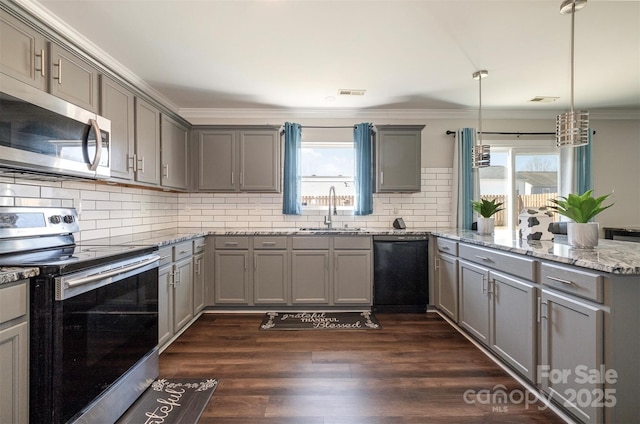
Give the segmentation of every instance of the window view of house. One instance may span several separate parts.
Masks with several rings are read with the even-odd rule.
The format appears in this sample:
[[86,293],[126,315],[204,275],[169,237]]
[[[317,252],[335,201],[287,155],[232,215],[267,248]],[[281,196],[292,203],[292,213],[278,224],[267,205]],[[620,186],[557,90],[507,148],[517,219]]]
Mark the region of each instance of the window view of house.
[[513,229],[517,227],[519,213],[525,208],[538,208],[550,205],[549,200],[557,197],[559,184],[559,152],[551,145],[540,145],[531,147],[522,147],[522,142],[514,142],[513,145],[491,146],[491,167],[479,168],[480,196],[487,199],[495,199],[499,202],[503,202],[505,209],[496,214],[496,226]]
[[354,149],[353,142],[341,142],[321,143],[307,142],[303,141],[301,157],[301,177],[302,203],[303,207],[311,207],[328,206],[329,190],[331,186],[335,186],[337,206],[349,209],[353,209],[355,192],[354,181]]

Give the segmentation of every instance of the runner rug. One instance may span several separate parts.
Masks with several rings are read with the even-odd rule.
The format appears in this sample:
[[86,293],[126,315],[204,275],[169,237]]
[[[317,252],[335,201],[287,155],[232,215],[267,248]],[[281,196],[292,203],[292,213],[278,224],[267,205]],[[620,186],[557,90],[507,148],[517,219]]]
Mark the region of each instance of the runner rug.
[[267,312],[259,328],[262,330],[347,330],[380,329],[382,328],[375,316],[369,311],[363,312],[289,312]]
[[148,388],[117,422],[117,424],[135,424],[152,423],[175,424],[196,424],[202,414],[218,384],[218,379],[158,379]]

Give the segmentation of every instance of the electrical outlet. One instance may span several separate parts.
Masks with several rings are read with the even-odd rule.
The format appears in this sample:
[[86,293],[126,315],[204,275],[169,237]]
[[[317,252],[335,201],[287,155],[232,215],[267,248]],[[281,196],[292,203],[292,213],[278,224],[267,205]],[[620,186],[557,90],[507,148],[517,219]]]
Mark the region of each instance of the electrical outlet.
[[393,210],[393,214],[397,214],[399,213],[399,209],[398,207],[394,207]]

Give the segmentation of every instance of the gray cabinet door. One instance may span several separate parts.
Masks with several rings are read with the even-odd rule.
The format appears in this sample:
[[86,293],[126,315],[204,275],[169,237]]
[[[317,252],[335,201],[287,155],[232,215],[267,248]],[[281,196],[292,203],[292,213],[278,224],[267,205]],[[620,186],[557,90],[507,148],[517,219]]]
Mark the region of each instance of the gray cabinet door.
[[136,157],[135,173],[137,181],[156,185],[160,184],[160,168],[159,164],[160,158],[160,113],[156,108],[140,98],[135,98],[135,135]]
[[178,261],[174,265],[174,331],[177,332],[193,318],[193,278],[192,257],[190,256]]
[[134,120],[135,116],[134,107],[134,94],[126,88],[102,74],[100,78],[101,85],[100,96],[101,101],[100,114],[111,121],[110,145],[111,157],[111,161],[110,168],[112,177],[129,180],[133,179],[134,162],[134,132],[135,124]]
[[161,185],[165,187],[186,190],[187,186],[187,167],[188,129],[181,125],[173,119],[162,114],[161,121]]
[[436,276],[437,294],[436,304],[439,309],[446,314],[456,322],[458,322],[458,259],[454,256],[443,254],[437,254],[436,261]]
[[173,265],[169,264],[159,268],[158,283],[158,333],[159,331],[158,345],[162,346],[170,340],[174,336],[173,317]]
[[289,282],[288,273],[289,267],[288,258],[289,256],[287,250],[267,251],[254,250],[253,255],[253,263],[254,269],[253,273],[254,287],[254,303],[259,304],[273,304],[284,305],[289,302]]
[[489,294],[488,269],[481,267],[459,259],[459,324],[471,334],[486,345],[489,345]]
[[503,273],[491,270],[490,275],[491,322],[490,337],[490,346],[494,352],[532,382],[536,381],[537,348],[536,301],[536,289],[532,284]]
[[204,262],[205,258],[205,252],[193,255],[193,268],[194,266],[193,275],[193,310],[194,316],[204,308],[205,304],[205,266]]
[[239,187],[240,191],[270,192],[278,192],[280,181],[280,143],[277,131],[243,131],[239,132],[240,148],[239,156],[240,166]]
[[0,72],[44,91],[46,87],[48,72],[48,62],[44,36],[39,33],[32,28],[24,24],[4,11],[0,10]]
[[334,265],[333,285],[334,289],[333,295],[335,304],[356,304],[371,305],[372,291],[372,278],[371,271],[372,263],[370,250],[346,250],[342,251],[336,250],[333,257]]
[[235,191],[238,176],[236,176],[236,132],[232,130],[228,131],[214,130],[216,131],[198,131],[196,147],[198,168],[197,185],[198,190],[205,191]]
[[28,351],[29,347],[28,332],[28,322],[22,323],[0,330],[0,362],[1,366],[0,391],[0,423],[26,424],[29,418],[28,399],[29,388],[28,367]]
[[589,373],[598,372],[603,361],[603,311],[599,307],[578,301],[570,297],[554,293],[543,289],[541,302],[541,357],[540,376],[543,390],[565,406],[585,423],[602,423],[602,408],[595,407],[591,401],[606,403],[608,398],[601,399],[596,396],[602,393],[603,385],[599,382],[590,381],[583,378],[585,372]]
[[215,304],[240,304],[247,305],[249,302],[249,290],[248,255],[248,251],[244,250],[221,250],[215,252],[215,262],[214,269],[215,275],[214,279],[215,289]]
[[329,304],[329,250],[294,250],[292,253],[292,271],[291,275],[292,287],[292,304]]
[[421,188],[421,128],[412,127],[404,129],[396,127],[385,128],[379,127],[376,143],[376,192],[420,192]]
[[97,69],[86,61],[53,42],[50,42],[50,71],[49,76],[50,92],[54,95],[70,102],[90,111],[97,113],[99,105],[98,100],[98,77],[99,73]]

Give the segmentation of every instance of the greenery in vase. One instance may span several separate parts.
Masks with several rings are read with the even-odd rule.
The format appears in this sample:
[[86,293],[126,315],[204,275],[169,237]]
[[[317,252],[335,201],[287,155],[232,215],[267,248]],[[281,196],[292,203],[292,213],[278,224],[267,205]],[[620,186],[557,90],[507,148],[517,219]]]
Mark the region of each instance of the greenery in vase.
[[490,201],[486,199],[482,199],[479,201],[471,201],[473,210],[485,218],[489,218],[498,212],[505,209],[501,207],[504,202],[496,203],[496,198]]
[[549,199],[555,204],[549,206],[558,213],[570,219],[577,223],[587,223],[594,217],[601,212],[614,205],[612,204],[603,207],[602,204],[612,193],[595,198],[592,195],[592,190],[588,190],[581,195],[571,194],[567,197],[562,196],[557,199]]

